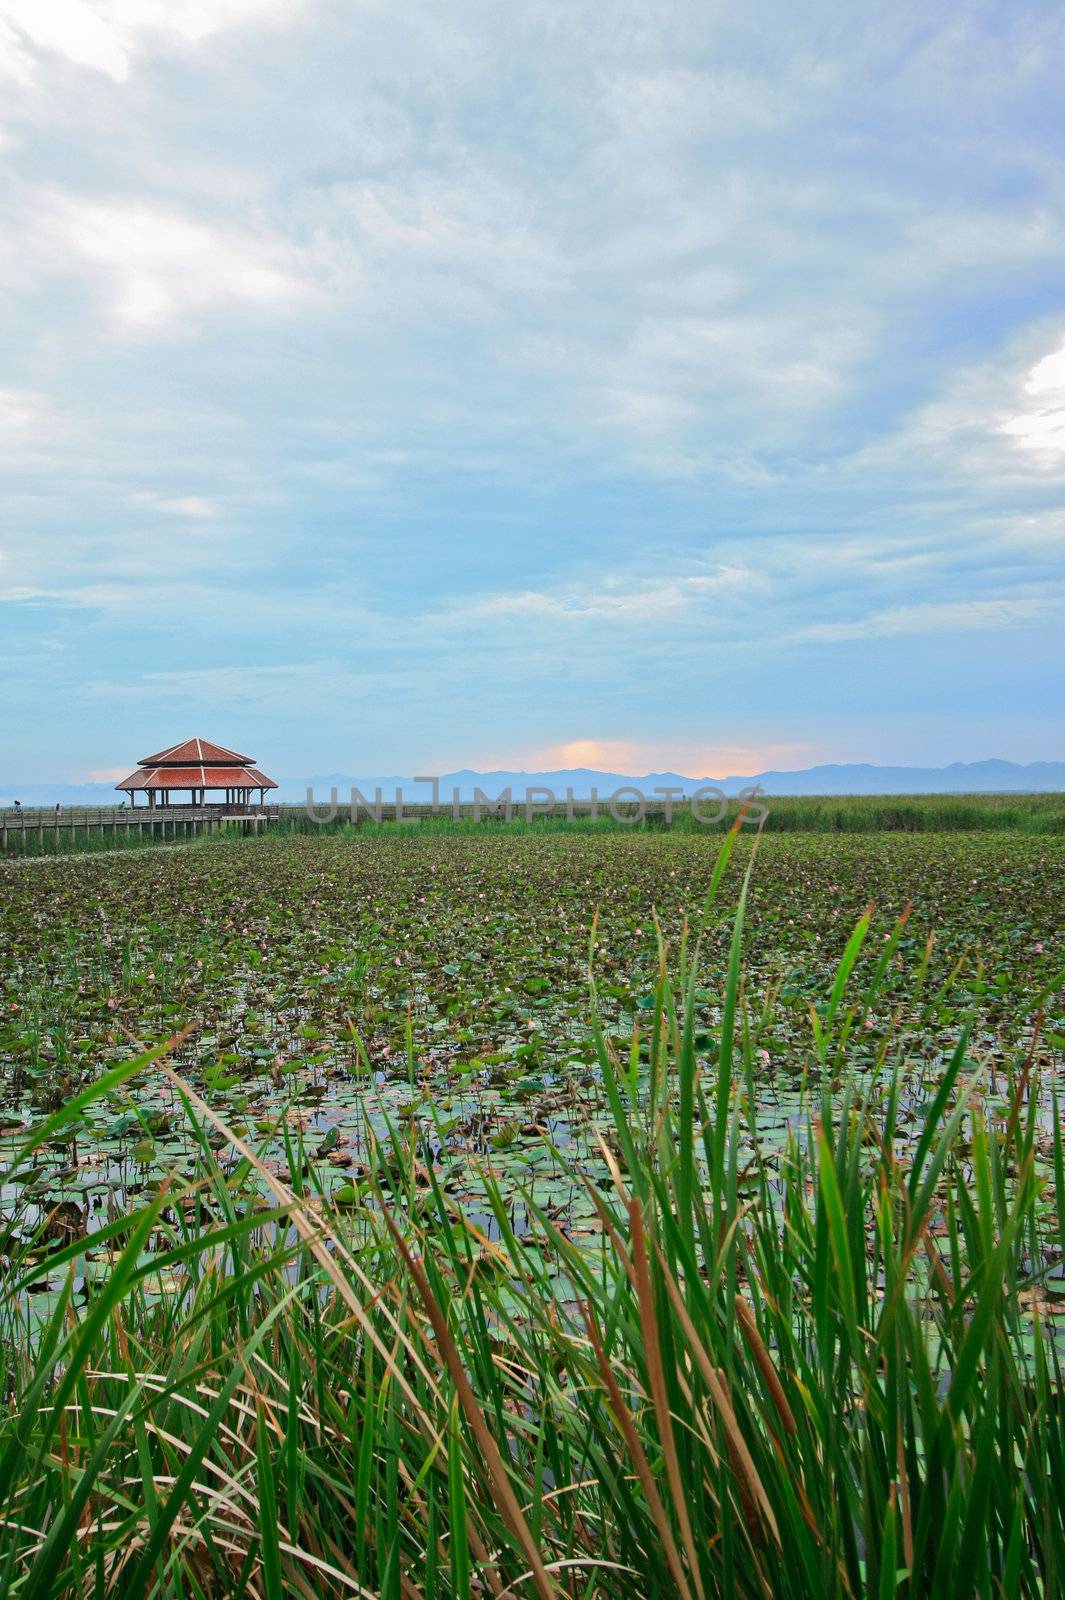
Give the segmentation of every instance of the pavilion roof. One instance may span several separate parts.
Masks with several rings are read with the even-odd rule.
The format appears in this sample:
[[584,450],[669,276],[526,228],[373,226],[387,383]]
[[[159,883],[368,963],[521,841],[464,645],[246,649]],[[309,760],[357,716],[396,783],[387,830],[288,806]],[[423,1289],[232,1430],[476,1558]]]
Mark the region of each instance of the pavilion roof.
[[183,766],[143,766],[115,786],[119,791],[181,789],[275,789],[279,785],[253,766],[196,764]]
[[139,758],[140,767],[145,768],[164,766],[187,767],[193,765],[233,765],[241,767],[250,767],[253,761],[252,757],[217,745],[195,736],[154,754]]

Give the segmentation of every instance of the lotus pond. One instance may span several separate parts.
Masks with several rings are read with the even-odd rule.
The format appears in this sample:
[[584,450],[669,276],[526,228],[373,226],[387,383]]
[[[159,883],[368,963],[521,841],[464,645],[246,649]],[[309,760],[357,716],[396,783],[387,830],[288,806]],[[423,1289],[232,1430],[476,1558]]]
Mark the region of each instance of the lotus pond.
[[[653,1012],[661,958],[673,959],[704,890],[718,842],[688,834],[289,838],[0,867],[0,1143],[11,1152],[31,1127],[111,1065],[194,1025],[168,1062],[284,1177],[297,1173],[343,1205],[358,1201],[369,1140],[402,1123],[456,1204],[484,1211],[478,1167],[486,1159],[506,1189],[529,1190],[573,1229],[591,1223],[591,1201],[573,1186],[572,1156],[606,1182],[598,1134],[610,1121],[589,1018],[589,943],[604,1030],[642,1084],[649,1043],[632,1054],[633,1031]],[[1031,1040],[1038,1062],[1056,1062],[1065,1043],[1065,1003],[1056,977],[1065,961],[1064,840],[1018,836],[832,837],[764,838],[744,933],[745,1043],[753,1069],[759,1140],[783,1137],[822,1071],[815,1028],[853,926],[871,903],[874,917],[854,982],[892,945],[875,1001],[855,1018],[847,1056],[850,1073],[902,1061],[906,1096],[899,1138],[917,1137],[924,1102],[967,1019],[990,1108],[1004,1105],[1003,1065]],[[32,1226],[49,1213],[60,1232],[91,1229],[164,1175],[191,1172],[199,1153],[171,1084],[150,1073],[95,1104],[20,1171],[2,1203],[19,1199]],[[707,930],[700,949],[694,1044],[710,1072],[732,924],[727,917]],[[751,846],[740,842],[721,892],[735,895]]]

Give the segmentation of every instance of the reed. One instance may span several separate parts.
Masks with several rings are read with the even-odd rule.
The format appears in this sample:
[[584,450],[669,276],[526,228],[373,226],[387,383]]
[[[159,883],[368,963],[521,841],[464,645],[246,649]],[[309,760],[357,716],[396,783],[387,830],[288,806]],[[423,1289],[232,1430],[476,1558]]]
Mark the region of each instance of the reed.
[[[918,795],[912,796],[762,796],[767,812],[764,831],[828,834],[998,832],[1049,835],[1065,835],[1065,794],[1036,794]],[[391,837],[402,831],[424,834],[499,834],[510,837],[543,832],[608,833],[670,829],[684,833],[725,834],[736,818],[738,802],[733,802],[719,824],[696,821],[685,802],[675,802],[670,823],[661,815],[616,820],[603,803],[598,817],[577,813],[570,819],[563,813],[526,816],[518,803],[509,821],[492,815],[489,807],[476,822],[472,817],[453,818],[446,808],[438,815],[395,823],[386,816],[379,822],[363,814],[355,824],[343,813],[327,824],[312,818],[302,806],[282,806],[280,822],[272,825],[272,831],[317,835],[323,833],[357,834],[364,838]],[[706,803],[703,814],[710,814],[712,804]]]

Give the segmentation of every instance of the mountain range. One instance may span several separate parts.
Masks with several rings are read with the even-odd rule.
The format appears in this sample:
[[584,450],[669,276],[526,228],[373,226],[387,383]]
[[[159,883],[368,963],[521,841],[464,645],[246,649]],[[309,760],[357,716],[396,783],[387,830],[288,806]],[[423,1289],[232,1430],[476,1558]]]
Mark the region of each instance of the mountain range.
[[[995,759],[937,767],[882,766],[871,764],[828,764],[795,771],[770,770],[755,774],[720,777],[694,777],[668,772],[639,775],[601,772],[585,768],[550,771],[479,771],[465,769],[438,775],[440,800],[449,804],[457,788],[459,800],[472,801],[475,788],[493,800],[509,787],[516,803],[531,788],[548,788],[562,801],[569,787],[575,798],[588,798],[594,787],[603,799],[622,786],[634,786],[651,799],[656,789],[675,789],[688,796],[702,786],[717,786],[732,796],[745,787],[758,786],[767,796],[818,795],[1028,793],[1065,791],[1065,761],[1022,764]],[[432,796],[431,785],[408,776],[355,777],[339,773],[280,779],[273,801],[302,804],[310,787],[318,803],[327,803],[332,788],[345,806],[354,786],[371,802],[378,786],[386,803],[392,801],[398,786],[409,803],[426,803]],[[119,803],[115,790],[109,783],[15,782],[0,777],[0,808],[9,807],[17,797],[25,807],[45,805],[106,806]]]

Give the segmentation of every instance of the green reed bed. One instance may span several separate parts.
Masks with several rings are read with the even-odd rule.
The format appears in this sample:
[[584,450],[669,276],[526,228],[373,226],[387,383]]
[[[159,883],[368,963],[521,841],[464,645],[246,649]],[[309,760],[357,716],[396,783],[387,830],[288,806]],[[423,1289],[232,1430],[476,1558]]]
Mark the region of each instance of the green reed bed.
[[66,829],[56,830],[46,826],[40,839],[35,828],[29,828],[21,836],[17,830],[10,830],[6,859],[17,861],[73,856],[89,853],[112,852],[128,852],[172,846],[179,844],[206,843],[206,838],[178,838],[138,834],[124,829]]
[[[760,795],[758,804],[767,810],[763,825],[765,832],[838,834],[988,832],[1065,835],[1065,794],[1036,794],[791,796]],[[612,814],[604,797],[598,815],[526,813],[520,790],[515,798],[509,819],[496,813],[492,805],[484,805],[481,818],[453,817],[447,805],[435,816],[376,821],[368,811],[352,822],[346,804],[335,818],[326,822],[327,807],[313,817],[305,806],[284,805],[274,832],[305,834],[356,833],[363,838],[388,837],[401,831],[443,834],[498,833],[515,836],[559,832],[586,834],[665,830],[702,835],[724,834],[735,821],[741,802],[733,797],[718,822],[697,820],[686,801],[674,801],[670,819],[652,812],[641,819],[631,799],[618,803],[619,818]],[[702,800],[701,817],[711,819],[719,808],[714,796]],[[648,803],[655,804],[653,793],[648,792]]]
[[[899,1144],[905,1031],[884,1037],[874,1072],[848,1070],[858,1033],[901,946],[905,917],[863,966],[864,916],[809,1020],[814,1069],[790,1135],[766,1148],[759,1135],[757,1032],[742,969],[747,880],[732,908],[715,901],[733,839],[723,848],[700,920],[661,961],[654,1001],[625,1054],[601,1026],[593,959],[589,1003],[610,1123],[603,1142],[609,1176],[588,1183],[595,1223],[576,1235],[531,1196],[522,1232],[488,1162],[481,1177],[490,1227],[454,1206],[412,1121],[394,1123],[357,1182],[330,1200],[314,1161],[290,1148],[287,1181],[196,1092],[174,1077],[201,1153],[194,1175],[157,1186],[91,1237],[67,1239],[53,1218],[27,1238],[15,1213],[7,1222],[0,1331],[7,1367],[0,1463],[0,1592],[17,1596],[488,1596],[878,1596],[1057,1596],[1065,1587],[1065,1412],[1061,1389],[1065,1168],[1058,1100],[1038,1035],[1038,999],[1025,1045],[999,1072],[1000,1102],[985,1114],[983,1065],[963,1026],[924,1100],[919,1140]],[[23,1163],[103,1094],[136,1077],[170,1074],[164,1049],[113,1068],[24,1139]],[[695,1029],[700,931],[729,927],[729,958],[712,1040]],[[44,1314],[32,1289],[42,1279],[63,1284]]]
[[994,831],[1059,835],[1065,832],[1065,795],[1049,793],[1041,794],[916,795],[908,796],[770,797],[764,801],[769,813],[765,826],[769,831],[792,832],[866,833],[887,832],[967,832]]

